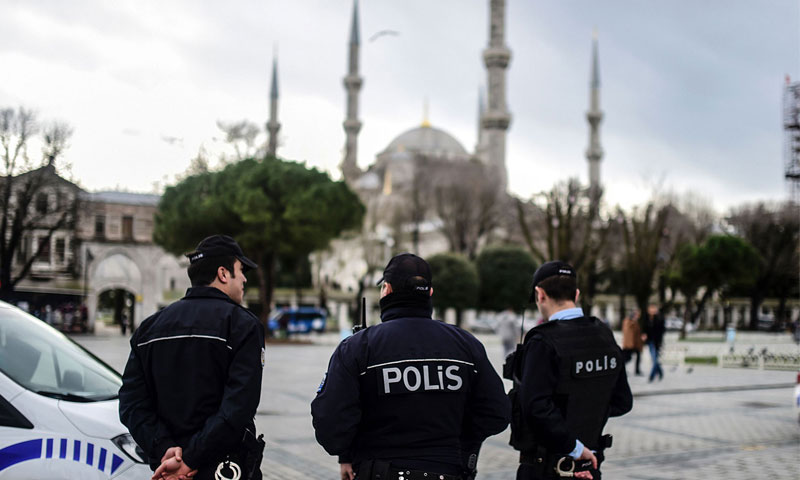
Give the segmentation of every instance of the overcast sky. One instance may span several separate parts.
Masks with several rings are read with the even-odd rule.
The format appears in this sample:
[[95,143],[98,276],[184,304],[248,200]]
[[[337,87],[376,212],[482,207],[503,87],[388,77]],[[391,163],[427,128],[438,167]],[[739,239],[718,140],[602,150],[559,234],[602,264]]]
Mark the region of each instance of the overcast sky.
[[[507,89],[508,104],[513,117],[506,150],[511,192],[526,198],[574,175],[586,181],[587,112],[592,30],[599,31],[603,156],[601,175],[610,202],[628,205],[646,200],[654,184],[706,198],[720,210],[746,201],[784,199],[781,116],[781,97],[786,73],[800,80],[800,2],[796,0],[641,1],[637,0],[507,0],[507,43],[512,52]],[[221,148],[216,121],[248,119],[262,125],[267,121],[270,71],[274,47],[278,49],[281,129],[279,156],[316,166],[338,177],[345,136],[341,126],[346,103],[341,77],[345,76],[352,0],[116,1],[87,0],[51,1],[3,0],[0,6],[0,107],[34,107],[41,118],[70,122],[75,132],[66,157],[79,184],[90,190],[116,188],[146,192],[175,181],[203,145],[212,154]],[[364,78],[359,116],[364,123],[359,139],[359,165],[366,167],[395,136],[422,123],[424,99],[428,98],[430,123],[451,133],[472,152],[477,132],[478,89],[487,82],[480,54],[487,43],[489,0],[361,0],[361,74]],[[375,33],[385,30],[399,32],[369,41]]]

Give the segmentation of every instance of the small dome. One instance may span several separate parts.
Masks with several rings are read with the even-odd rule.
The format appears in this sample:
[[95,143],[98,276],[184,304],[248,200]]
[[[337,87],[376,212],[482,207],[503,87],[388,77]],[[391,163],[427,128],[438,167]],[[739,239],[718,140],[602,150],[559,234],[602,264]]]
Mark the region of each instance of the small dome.
[[431,126],[425,125],[408,130],[396,137],[384,150],[383,154],[405,152],[420,153],[437,156],[445,156],[449,157],[456,156],[462,157],[468,156],[467,152],[460,142],[447,132]]

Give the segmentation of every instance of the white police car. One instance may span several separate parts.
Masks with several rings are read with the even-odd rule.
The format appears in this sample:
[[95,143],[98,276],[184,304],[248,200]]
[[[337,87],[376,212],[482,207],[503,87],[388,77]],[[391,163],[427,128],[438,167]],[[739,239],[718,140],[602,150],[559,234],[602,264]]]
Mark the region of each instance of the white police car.
[[68,338],[43,322],[4,302],[0,302],[0,479],[42,480],[47,479],[146,479],[152,475],[143,453],[119,420],[117,393],[121,383],[120,374]]

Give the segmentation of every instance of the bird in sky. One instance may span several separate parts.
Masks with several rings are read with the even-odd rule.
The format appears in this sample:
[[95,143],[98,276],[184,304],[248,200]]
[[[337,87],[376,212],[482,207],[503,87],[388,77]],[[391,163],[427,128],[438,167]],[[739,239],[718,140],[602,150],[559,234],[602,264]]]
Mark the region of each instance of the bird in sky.
[[400,32],[393,30],[386,29],[377,32],[370,37],[368,41],[372,42],[379,38],[383,36],[397,36],[401,33]]

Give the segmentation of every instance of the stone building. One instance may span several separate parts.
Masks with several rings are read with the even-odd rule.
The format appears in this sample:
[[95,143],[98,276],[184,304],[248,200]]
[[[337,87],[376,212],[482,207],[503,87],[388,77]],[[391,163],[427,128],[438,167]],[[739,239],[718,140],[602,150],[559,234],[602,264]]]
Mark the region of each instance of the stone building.
[[[37,314],[44,312],[68,312],[71,318],[84,304],[88,310],[88,329],[94,329],[99,295],[112,290],[123,290],[132,301],[125,307],[130,322],[137,326],[144,318],[182,295],[189,285],[185,260],[177,258],[153,243],[153,226],[159,196],[124,192],[88,192],[57,175],[54,166],[50,165],[17,177],[24,179],[31,175],[43,175],[45,186],[39,188],[32,203],[32,218],[37,219],[36,227],[26,231],[13,261],[13,273],[18,275],[26,262],[32,260],[30,270],[16,286],[13,300]],[[66,204],[77,206],[71,220],[47,235]]]
[[[19,246],[11,263],[11,274],[14,279],[23,274],[26,266],[30,263],[28,272],[17,285],[16,289],[33,293],[53,289],[55,294],[70,295],[75,289],[74,277],[78,269],[76,252],[78,244],[74,234],[75,217],[78,213],[78,203],[83,194],[82,189],[73,183],[59,176],[53,163],[40,167],[12,178],[8,215],[8,220],[12,222],[19,213],[20,205],[28,204],[28,210],[23,221],[31,226],[15,233],[10,225],[7,235],[20,235]],[[10,179],[2,178],[3,186]]]
[[89,310],[90,326],[96,317],[99,294],[111,290],[123,290],[131,294],[133,300],[132,324],[137,325],[145,318],[164,306],[182,296],[189,284],[186,272],[187,262],[166,252],[153,243],[154,219],[160,197],[156,195],[111,191],[84,194],[84,203],[75,234],[81,245],[80,252],[81,260],[86,270],[86,304]]

